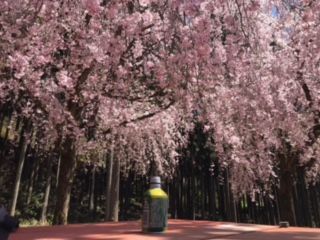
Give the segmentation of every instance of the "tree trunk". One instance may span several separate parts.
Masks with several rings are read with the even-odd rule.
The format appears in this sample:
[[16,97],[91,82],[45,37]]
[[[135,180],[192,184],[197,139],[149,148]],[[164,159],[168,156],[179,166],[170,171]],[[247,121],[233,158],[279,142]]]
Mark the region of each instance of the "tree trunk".
[[9,140],[10,127],[12,118],[12,112],[10,111],[9,113],[7,126],[6,129],[4,137],[4,145],[7,144],[7,143]]
[[48,158],[47,172],[46,185],[44,199],[42,209],[41,217],[40,222],[41,224],[45,224],[47,221],[46,217],[47,215],[47,211],[49,199],[51,186],[52,169],[52,157]]
[[[28,145],[28,141],[25,136],[24,133],[26,131],[22,131],[21,134],[20,148],[19,157],[18,167],[17,171],[16,176],[14,187],[13,195],[10,212],[10,215],[13,216],[15,215],[16,206],[19,192],[21,177],[26,155]],[[28,128],[28,126],[25,127]]]
[[[294,200],[294,179],[296,172],[296,168],[298,161],[297,153],[294,152],[291,145],[283,140],[283,148],[278,150],[277,157],[279,163],[280,177],[279,176],[280,182],[280,186],[278,194],[279,205],[280,221],[288,221],[290,225],[297,225],[296,218]],[[280,130],[280,137],[284,140],[286,135]]]
[[114,142],[112,142],[109,157],[107,157],[108,163],[107,161],[106,168],[107,166],[106,173],[106,195],[105,212],[105,221],[111,221],[111,197],[112,181],[113,171],[114,153]]
[[228,220],[235,222],[237,222],[237,218],[236,207],[235,200],[233,196],[233,194],[231,190],[231,186],[229,178],[229,169],[226,169],[226,183],[225,181],[226,189],[226,198],[228,211],[227,216],[228,214]]
[[311,200],[314,211],[313,210],[314,222],[314,227],[320,227],[320,186],[318,182],[318,185],[317,185],[310,187],[309,191],[310,191]]
[[169,190],[169,201],[170,207],[169,207],[171,215],[171,219],[172,218],[176,219],[177,218],[176,213],[176,196],[177,196],[176,192],[176,188],[174,183],[173,182],[169,182],[170,187],[169,188],[170,192]]
[[202,219],[206,219],[207,207],[207,194],[206,190],[205,177],[208,177],[204,174],[200,177],[199,181],[200,179],[200,186],[199,186],[201,189],[201,217]]
[[[0,131],[0,143],[3,147],[1,148],[0,163],[5,159],[5,157],[7,146],[9,135],[10,125],[11,123],[12,113],[11,111],[7,114],[9,114],[8,119],[7,125],[5,128],[5,121],[6,115],[3,115],[1,120]],[[4,129],[4,133],[3,135],[3,131]]]
[[[30,180],[28,188],[27,202],[27,206],[31,203],[32,195],[33,190],[34,182],[36,178],[37,173],[39,169],[39,157],[36,157],[35,161],[34,162],[34,166],[32,166],[32,170],[30,178]],[[36,154],[35,152],[34,154]]]
[[56,181],[55,189],[56,188],[57,190],[59,183],[59,176],[60,172],[61,158],[61,154],[59,154],[59,156],[57,166]]
[[215,178],[212,176],[210,176],[208,180],[209,180],[208,188],[209,204],[209,220],[215,220],[216,216],[216,189]]
[[281,221],[288,221],[290,225],[296,225],[296,219],[294,210],[293,189],[293,181],[292,177],[291,172],[287,171],[283,171],[280,176],[279,200],[280,220]]
[[90,212],[92,215],[93,218],[94,204],[94,193],[95,189],[96,175],[96,168],[95,163],[92,167],[91,178],[90,194],[89,203],[89,208]]
[[225,185],[220,185],[219,188],[219,196],[220,194],[219,203],[219,211],[221,219],[225,220],[227,219],[226,202],[225,197],[226,199],[225,194]]
[[112,179],[112,186],[110,198],[111,199],[110,204],[110,220],[114,222],[118,222],[119,208],[119,198],[120,178],[120,162],[118,158],[115,158],[114,161]]
[[48,158],[48,163],[47,168],[48,166],[47,172],[46,188],[44,196],[43,204],[41,213],[41,217],[40,222],[41,224],[45,224],[47,221],[47,212],[49,200],[51,186],[52,166],[52,157]]
[[196,200],[195,198],[197,194],[196,183],[196,178],[194,172],[195,164],[195,160],[193,155],[191,158],[191,195],[190,193],[191,198],[189,201],[191,200],[191,219],[194,220],[196,219]]
[[68,215],[70,199],[72,185],[76,164],[76,156],[75,151],[74,140],[69,136],[67,136],[66,139],[62,145],[61,153],[61,157],[60,170],[58,179],[57,196],[55,211],[54,216],[54,221],[53,219],[54,224],[64,225],[67,224]]

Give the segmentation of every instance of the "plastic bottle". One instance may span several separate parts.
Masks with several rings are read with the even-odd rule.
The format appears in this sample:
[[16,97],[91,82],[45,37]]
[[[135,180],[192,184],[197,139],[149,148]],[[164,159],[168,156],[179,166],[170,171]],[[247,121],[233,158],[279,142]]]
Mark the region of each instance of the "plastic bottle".
[[160,177],[156,176],[150,178],[150,188],[144,195],[143,213],[142,218],[142,232],[163,232],[167,229],[168,198],[167,194],[161,189],[161,181]]

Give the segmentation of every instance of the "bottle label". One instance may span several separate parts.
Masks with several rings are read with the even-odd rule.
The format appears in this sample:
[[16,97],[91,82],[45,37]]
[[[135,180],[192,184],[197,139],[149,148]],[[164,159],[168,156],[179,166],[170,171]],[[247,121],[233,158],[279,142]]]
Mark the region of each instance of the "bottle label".
[[149,202],[146,200],[145,199],[143,206],[142,222],[142,227],[143,229],[147,229],[149,226],[149,217],[150,213]]
[[152,199],[150,203],[149,223],[149,228],[162,228],[166,227],[167,223],[167,217],[168,201],[165,199]]

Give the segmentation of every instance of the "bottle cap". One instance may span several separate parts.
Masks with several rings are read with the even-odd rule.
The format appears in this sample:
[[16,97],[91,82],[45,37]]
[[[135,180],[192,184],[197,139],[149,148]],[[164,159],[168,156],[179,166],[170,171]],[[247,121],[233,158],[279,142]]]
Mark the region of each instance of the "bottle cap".
[[150,179],[150,183],[153,184],[161,184],[161,178],[158,176],[152,176]]

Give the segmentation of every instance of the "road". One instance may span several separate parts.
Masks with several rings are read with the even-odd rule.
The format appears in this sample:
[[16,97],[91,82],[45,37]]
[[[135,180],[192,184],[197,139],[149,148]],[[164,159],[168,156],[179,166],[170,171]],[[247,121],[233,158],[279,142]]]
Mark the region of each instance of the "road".
[[20,228],[18,231],[10,236],[8,240],[104,240],[166,240],[189,240],[187,239],[207,240],[211,239],[218,240],[320,240],[320,228],[300,228],[294,227],[284,228],[280,228],[276,226],[256,225],[250,224],[241,224],[222,222],[200,221],[176,220],[170,220],[168,229],[165,233],[149,234],[142,234],[140,228],[140,223],[136,221],[115,223],[83,224],[78,224],[62,226],[52,226]]

